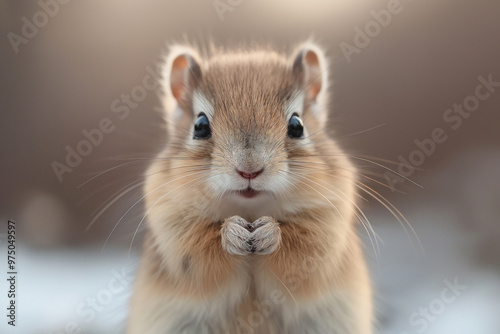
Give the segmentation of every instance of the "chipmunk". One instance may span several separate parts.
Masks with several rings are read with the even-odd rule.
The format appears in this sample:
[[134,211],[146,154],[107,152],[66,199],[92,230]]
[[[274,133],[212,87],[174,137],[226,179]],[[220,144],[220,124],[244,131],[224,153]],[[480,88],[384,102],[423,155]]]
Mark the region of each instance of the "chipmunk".
[[178,45],[172,47],[164,65],[163,82],[163,107],[168,128],[168,142],[146,172],[145,199],[147,226],[141,263],[133,292],[128,329],[128,334],[251,334],[285,333],[290,334],[372,334],[372,306],[370,281],[356,230],[356,169],[338,144],[325,133],[327,114],[328,66],[322,49],[313,43],[307,42],[298,47],[290,57],[268,49],[227,51],[214,49],[210,56],[202,57],[195,47]]

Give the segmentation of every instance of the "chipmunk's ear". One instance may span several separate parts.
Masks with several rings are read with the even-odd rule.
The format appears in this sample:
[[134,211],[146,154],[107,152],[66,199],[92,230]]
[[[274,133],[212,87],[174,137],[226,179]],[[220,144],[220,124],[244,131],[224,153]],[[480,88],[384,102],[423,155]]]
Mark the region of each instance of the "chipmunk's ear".
[[201,60],[198,54],[194,49],[184,46],[177,46],[170,47],[170,52],[165,63],[163,70],[163,88],[165,94],[171,94],[180,105],[183,105],[191,96],[192,91],[196,88],[197,84],[201,79],[202,75],[202,71],[200,66]]
[[319,112],[318,108],[321,109],[324,101],[325,93],[328,83],[328,75],[326,59],[323,52],[320,47],[312,43],[304,43],[297,48],[292,57],[292,70],[295,77],[298,81],[300,86],[303,90],[307,99],[311,102],[315,110]]
[[180,45],[170,46],[169,53],[163,65],[162,74],[163,105],[164,115],[167,124],[169,133],[177,137],[181,137],[187,135],[186,127],[188,128],[194,117],[192,108],[193,100],[193,92],[199,84],[202,78],[202,64],[201,59],[196,51],[192,48]]

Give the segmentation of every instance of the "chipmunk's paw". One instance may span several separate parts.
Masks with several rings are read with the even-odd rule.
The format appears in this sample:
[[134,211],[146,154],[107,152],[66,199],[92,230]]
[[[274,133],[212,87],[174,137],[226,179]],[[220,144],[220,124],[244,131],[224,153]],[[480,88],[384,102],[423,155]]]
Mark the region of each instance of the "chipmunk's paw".
[[251,238],[250,242],[251,246],[251,252],[255,254],[261,255],[268,254],[272,253],[278,249],[281,243],[281,230],[277,221],[271,217],[267,216],[263,216],[254,221],[251,225]]
[[252,246],[249,242],[251,238],[251,224],[241,217],[239,216],[233,216],[226,219],[223,224],[221,230],[222,246],[224,250],[231,254],[238,255],[246,255],[251,253]]

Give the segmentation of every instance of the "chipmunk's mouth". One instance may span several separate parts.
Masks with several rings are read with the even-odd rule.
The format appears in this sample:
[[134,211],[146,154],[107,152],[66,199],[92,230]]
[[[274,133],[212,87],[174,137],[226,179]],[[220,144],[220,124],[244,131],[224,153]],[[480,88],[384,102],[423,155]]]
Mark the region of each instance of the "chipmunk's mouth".
[[238,191],[238,194],[241,196],[245,198],[253,198],[258,196],[262,192],[251,188],[251,187],[246,188],[248,189]]

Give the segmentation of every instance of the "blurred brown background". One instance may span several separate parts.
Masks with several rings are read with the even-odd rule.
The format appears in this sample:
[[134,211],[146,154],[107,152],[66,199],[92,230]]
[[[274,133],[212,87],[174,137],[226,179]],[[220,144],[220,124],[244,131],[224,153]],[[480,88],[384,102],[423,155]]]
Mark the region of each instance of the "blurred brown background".
[[[364,1],[277,1],[253,0],[233,1],[221,20],[212,1],[75,0],[59,4],[47,21],[16,53],[8,37],[11,32],[22,36],[23,16],[33,23],[33,16],[43,9],[38,1],[2,1],[0,5],[0,149],[1,163],[0,220],[17,219],[23,242],[33,246],[51,247],[65,245],[102,243],[125,210],[138,199],[140,187],[128,193],[106,210],[87,232],[87,227],[109,198],[115,198],[119,190],[138,180],[148,161],[164,143],[157,95],[152,90],[123,121],[112,110],[112,103],[123,94],[129,94],[160,61],[168,42],[188,40],[204,45],[211,38],[217,45],[232,46],[255,41],[274,45],[285,52],[302,40],[312,37],[325,48],[332,65],[332,125],[340,142],[353,154],[397,161],[400,154],[406,158],[416,148],[414,140],[428,138],[435,127],[444,128],[448,137],[410,178],[425,187],[420,188],[408,182],[398,187],[409,195],[392,192],[378,185],[373,186],[411,215],[412,210],[449,207],[462,218],[459,225],[467,236],[488,239],[498,235],[500,194],[498,176],[500,141],[500,87],[454,131],[442,120],[445,111],[474,93],[480,76],[500,82],[500,1],[401,0],[399,13],[391,15],[391,21],[348,61],[341,49],[342,42],[353,45],[357,27],[363,30],[374,18],[372,13],[387,9],[388,0]],[[74,149],[84,137],[82,130],[96,129],[103,118],[110,118],[115,127],[71,173],[64,174],[60,183],[51,165],[55,160],[64,163],[67,144]],[[128,246],[141,211],[139,207],[128,214],[110,240]],[[490,257],[498,251],[495,239],[484,243],[477,258]],[[112,170],[78,187],[96,175],[132,158],[145,159]],[[427,228],[417,220],[410,221],[425,239]],[[489,264],[498,269],[497,257]],[[383,163],[389,167],[398,168],[392,163]],[[394,218],[386,217],[394,225]]]

